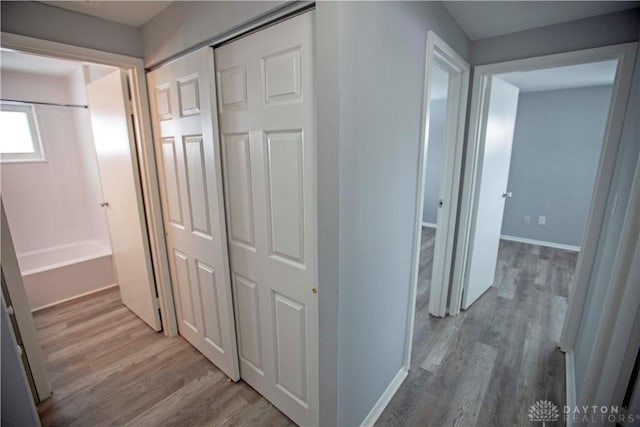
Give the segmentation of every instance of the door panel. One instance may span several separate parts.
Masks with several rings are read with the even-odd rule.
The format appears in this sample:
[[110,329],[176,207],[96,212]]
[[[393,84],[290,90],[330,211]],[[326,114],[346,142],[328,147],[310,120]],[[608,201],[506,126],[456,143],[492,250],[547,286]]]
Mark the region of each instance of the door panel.
[[237,381],[239,377],[234,316],[227,250],[226,230],[222,184],[220,150],[217,137],[217,118],[212,104],[215,99],[215,88],[213,84],[213,49],[205,48],[159,68],[148,74],[157,147],[165,228],[170,259],[170,266],[180,334],[230,377]]
[[219,119],[223,151],[230,255],[239,339],[241,377],[296,422],[303,425],[318,424],[318,362],[316,235],[316,191],[312,32],[314,15],[311,11],[216,49],[216,71],[219,99]]
[[493,76],[491,83],[485,135],[481,164],[481,171],[475,223],[470,244],[470,249],[467,287],[463,295],[462,308],[466,309],[494,283],[505,200],[503,195],[507,190],[509,172],[519,93],[518,88]]
[[104,200],[109,203],[105,207],[108,222],[114,267],[123,303],[156,331],[162,330],[149,251],[149,241],[140,190],[141,186],[135,147],[132,143],[134,136],[126,85],[126,75],[120,70],[87,84],[87,95]]

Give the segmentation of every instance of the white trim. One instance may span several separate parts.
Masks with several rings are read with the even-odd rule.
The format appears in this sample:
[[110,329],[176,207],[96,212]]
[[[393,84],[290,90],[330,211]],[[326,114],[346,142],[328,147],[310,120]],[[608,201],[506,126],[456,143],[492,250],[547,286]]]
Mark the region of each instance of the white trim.
[[437,224],[436,223],[426,222],[423,221],[422,224],[423,227],[436,228],[437,228]]
[[611,60],[619,61],[613,87],[609,113],[590,207],[572,286],[567,314],[560,343],[561,350],[568,351],[574,346],[586,298],[597,249],[602,224],[606,210],[606,204],[618,150],[629,94],[637,43],[623,44],[568,52],[480,66],[475,68],[474,79],[466,153],[466,161],[455,258],[452,284],[450,314],[459,314],[463,290],[468,285],[467,264],[470,248],[470,238],[475,226],[475,213],[477,202],[477,185],[483,137],[488,105],[488,83],[493,75],[513,71],[522,71]]
[[[574,408],[577,404],[576,400],[575,375],[574,356],[573,351],[568,351],[570,352],[565,353],[565,383],[566,387],[565,398],[565,405],[570,408]],[[566,426],[570,427],[573,425],[572,418],[568,417],[566,421]]]
[[48,398],[51,394],[51,390],[45,358],[40,343],[34,320],[30,311],[30,307],[20,270],[3,202],[0,196],[1,226],[0,250],[1,254],[0,262],[7,293],[9,297],[7,303],[13,307],[13,317],[22,340],[23,347],[29,366],[35,389],[35,398],[39,402]]
[[102,287],[70,297],[32,309],[31,312],[33,313],[61,304],[91,295],[105,290],[113,288],[118,286],[118,283],[113,284]]
[[578,246],[564,244],[533,239],[524,238],[515,236],[507,235],[501,235],[500,238],[504,240],[535,245],[542,246],[559,249],[576,252],[579,252],[581,248]]
[[640,305],[640,235],[640,157],[636,163],[635,173],[619,241],[616,250],[614,263],[595,337],[579,397],[580,403],[591,404],[620,405],[623,397],[618,395],[619,401],[613,401],[616,390],[616,384],[620,379],[628,381],[633,364],[624,362],[627,352],[637,356],[640,339],[633,332]]
[[1,32],[1,47],[47,56],[112,66],[126,70],[131,84],[132,101],[135,120],[136,149],[140,165],[140,175],[142,186],[142,201],[145,207],[147,231],[156,286],[158,291],[163,330],[166,336],[178,336],[177,323],[166,246],[155,157],[147,90],[146,75],[143,60],[138,58],[14,34]]
[[376,422],[393,397],[402,384],[404,380],[408,375],[408,371],[403,367],[402,367],[384,391],[359,426],[364,427],[373,426]]
[[[434,259],[434,266],[440,266],[441,279],[431,281],[429,313],[439,316],[446,316],[448,295],[450,280],[450,267],[453,257],[453,249],[458,202],[462,165],[462,158],[470,68],[468,63],[432,31],[428,31],[425,53],[425,73],[423,91],[422,118],[416,193],[414,236],[412,251],[411,279],[409,292],[404,348],[404,369],[408,371],[411,363],[411,356],[420,260],[422,223],[424,204],[424,179],[427,151],[429,123],[430,77],[435,63],[448,71],[450,76],[449,81],[446,119],[445,164],[439,198],[445,201],[439,212],[436,226],[440,231],[436,236]],[[442,286],[433,286],[438,281]],[[434,268],[434,278],[437,270]]]

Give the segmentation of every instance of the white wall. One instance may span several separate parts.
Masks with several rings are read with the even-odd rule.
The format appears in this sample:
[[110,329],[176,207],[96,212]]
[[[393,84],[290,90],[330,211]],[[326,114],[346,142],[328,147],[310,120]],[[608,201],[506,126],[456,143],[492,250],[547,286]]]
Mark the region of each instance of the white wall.
[[[403,366],[413,259],[412,252],[418,172],[426,39],[428,30],[433,30],[464,57],[468,57],[468,39],[439,2],[341,2],[338,6],[339,31],[336,49],[339,53],[339,139],[338,143],[339,185],[339,235],[337,424],[353,426],[362,422]],[[335,143],[319,136],[319,147]],[[321,120],[318,129],[325,127]]]
[[479,65],[537,56],[622,43],[637,41],[638,23],[640,9],[637,8],[616,13],[563,23],[476,41],[472,42],[471,55],[471,64]]
[[[597,404],[601,402],[586,402],[581,399],[583,382],[595,341],[595,337],[600,319],[616,254],[616,249],[621,236],[622,227],[629,200],[629,195],[637,161],[640,154],[640,126],[638,118],[640,114],[640,50],[637,55],[632,83],[622,136],[609,196],[607,203],[609,208],[605,216],[600,238],[598,243],[599,247],[593,267],[591,280],[574,351],[576,386],[578,404]],[[614,377],[610,381],[617,381]]]
[[145,63],[147,66],[152,65],[214,38],[276,8],[283,6],[286,2],[278,1],[179,1],[173,3],[144,25],[141,30]]
[[[35,106],[35,112],[46,158],[46,162],[20,163],[3,163],[1,172],[2,194],[13,236],[17,254],[84,240],[99,240],[105,246],[109,246],[107,222],[104,213],[98,204],[102,197],[97,176],[97,165],[87,110],[47,106]],[[70,78],[54,77],[3,71],[1,89],[4,98],[20,100],[61,103],[84,102],[77,89],[73,97]],[[75,76],[75,84],[84,85],[77,80],[80,76]]]
[[138,29],[113,22],[32,1],[1,1],[0,6],[1,31],[63,43],[142,58],[142,39]]

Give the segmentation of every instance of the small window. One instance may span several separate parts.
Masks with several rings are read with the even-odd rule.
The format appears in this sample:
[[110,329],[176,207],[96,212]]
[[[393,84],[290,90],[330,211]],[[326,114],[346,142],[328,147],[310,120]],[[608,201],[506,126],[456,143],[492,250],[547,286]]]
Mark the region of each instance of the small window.
[[0,161],[4,163],[11,162],[44,161],[44,155],[37,127],[34,111],[32,105],[23,105],[11,103],[2,103],[0,106]]

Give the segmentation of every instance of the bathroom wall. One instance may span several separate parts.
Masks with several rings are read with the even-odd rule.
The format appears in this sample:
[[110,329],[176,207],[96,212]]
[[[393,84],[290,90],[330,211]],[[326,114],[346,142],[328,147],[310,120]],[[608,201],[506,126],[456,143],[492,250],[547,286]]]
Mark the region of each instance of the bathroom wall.
[[[17,254],[43,249],[85,240],[98,240],[105,246],[109,246],[108,231],[105,214],[99,206],[101,193],[88,110],[53,106],[35,106],[35,113],[45,155],[45,162],[13,163],[3,163],[0,174],[2,193],[14,239]],[[2,70],[1,91],[5,99],[58,103],[86,104],[83,69],[79,66],[77,71],[68,76],[49,76]]]

